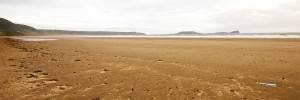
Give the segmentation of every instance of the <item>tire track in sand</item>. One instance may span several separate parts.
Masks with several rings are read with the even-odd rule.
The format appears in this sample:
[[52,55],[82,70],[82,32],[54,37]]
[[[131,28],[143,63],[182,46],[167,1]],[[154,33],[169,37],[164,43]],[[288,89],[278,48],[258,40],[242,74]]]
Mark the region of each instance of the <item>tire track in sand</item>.
[[6,65],[5,60],[3,57],[1,52],[0,55],[0,60],[1,64],[0,65],[4,67],[7,67],[7,63]]

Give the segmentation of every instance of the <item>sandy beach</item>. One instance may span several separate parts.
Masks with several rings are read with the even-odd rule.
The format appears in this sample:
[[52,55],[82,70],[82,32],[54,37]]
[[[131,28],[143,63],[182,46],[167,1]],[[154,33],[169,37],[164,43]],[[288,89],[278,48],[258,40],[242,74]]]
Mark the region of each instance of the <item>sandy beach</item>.
[[124,99],[141,100],[145,99],[150,100],[154,99],[161,100],[197,100],[201,99],[206,100],[263,100],[261,99],[295,100],[300,99],[300,39],[253,39],[223,38],[214,39],[212,38],[203,39],[199,38],[162,38],[74,38],[59,38],[48,41],[24,41],[7,37],[0,37],[0,100],[12,100],[16,99],[27,100],[36,100],[53,99],[60,100],[64,99],[97,100],[122,100]]

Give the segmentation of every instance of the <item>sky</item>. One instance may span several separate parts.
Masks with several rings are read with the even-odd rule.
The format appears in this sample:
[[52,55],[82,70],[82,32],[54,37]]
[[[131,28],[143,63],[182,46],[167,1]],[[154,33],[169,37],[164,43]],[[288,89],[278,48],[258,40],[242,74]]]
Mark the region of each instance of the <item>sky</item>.
[[227,32],[238,30],[243,33],[262,32],[300,32],[300,0],[0,0],[0,17],[5,18],[15,23],[24,24],[32,26],[39,29],[57,29],[70,30],[93,31],[130,31],[141,32],[149,34],[166,34],[177,33],[181,31],[194,31],[202,33]]

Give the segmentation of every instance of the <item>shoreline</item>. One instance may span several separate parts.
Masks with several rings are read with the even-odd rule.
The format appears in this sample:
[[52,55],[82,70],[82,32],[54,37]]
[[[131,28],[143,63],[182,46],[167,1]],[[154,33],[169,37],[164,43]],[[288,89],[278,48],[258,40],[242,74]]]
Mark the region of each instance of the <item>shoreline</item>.
[[[258,34],[250,35],[244,35],[240,34],[242,35],[176,35],[178,36],[174,35],[53,35],[35,36],[12,36],[15,37],[45,37],[62,38],[72,38],[70,37],[77,38],[176,38],[174,39],[179,38],[177,39],[184,38],[191,38],[189,39],[198,38],[204,38],[202,39],[209,38],[218,38],[222,39],[223,38],[236,39],[240,38],[245,39],[249,38],[250,39],[274,39],[278,38],[281,39],[295,39],[300,38],[300,35],[256,35]],[[6,36],[1,36],[4,37]]]

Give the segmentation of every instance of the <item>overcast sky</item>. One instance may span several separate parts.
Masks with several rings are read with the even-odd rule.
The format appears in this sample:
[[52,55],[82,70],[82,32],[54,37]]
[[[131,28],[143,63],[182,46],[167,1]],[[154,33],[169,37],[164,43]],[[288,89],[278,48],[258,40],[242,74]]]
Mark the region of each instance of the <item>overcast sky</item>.
[[25,24],[41,29],[55,29],[78,30],[103,31],[134,31],[143,32],[149,34],[163,34],[176,33],[180,31],[194,31],[206,33],[207,32],[215,32],[239,30],[242,32],[293,32],[300,31],[300,0],[0,0],[0,16],[16,23]]

